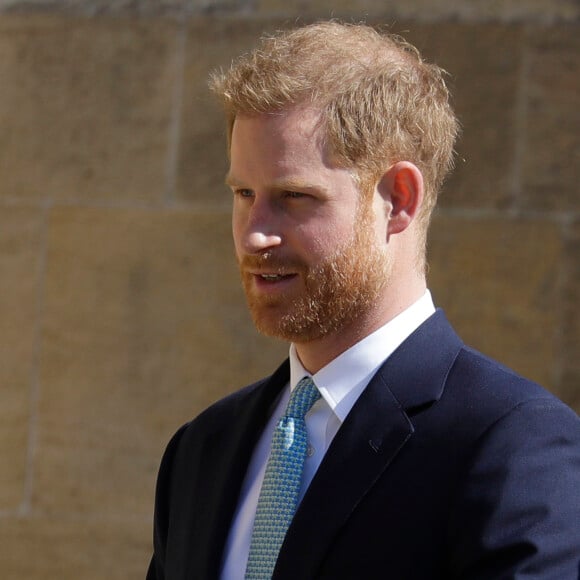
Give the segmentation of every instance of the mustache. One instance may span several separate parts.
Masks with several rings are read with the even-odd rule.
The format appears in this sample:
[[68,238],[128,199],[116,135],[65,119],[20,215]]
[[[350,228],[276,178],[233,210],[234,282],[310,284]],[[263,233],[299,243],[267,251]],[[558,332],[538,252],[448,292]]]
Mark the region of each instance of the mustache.
[[251,255],[244,255],[239,261],[239,265],[241,270],[268,268],[280,273],[287,271],[299,271],[303,270],[307,267],[302,260],[295,258],[276,255],[271,252],[265,252],[261,254]]

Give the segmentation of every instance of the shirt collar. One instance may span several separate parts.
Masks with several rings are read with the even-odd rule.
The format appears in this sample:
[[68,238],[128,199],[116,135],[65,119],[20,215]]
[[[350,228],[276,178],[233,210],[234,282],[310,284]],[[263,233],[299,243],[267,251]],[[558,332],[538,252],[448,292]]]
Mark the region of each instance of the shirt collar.
[[[385,360],[393,353],[404,340],[436,311],[428,289],[420,299],[387,323],[351,347],[312,376],[314,381],[328,405],[342,422],[372,377]],[[305,376],[311,376],[303,367],[297,355],[294,343],[290,347],[290,382],[291,390]]]

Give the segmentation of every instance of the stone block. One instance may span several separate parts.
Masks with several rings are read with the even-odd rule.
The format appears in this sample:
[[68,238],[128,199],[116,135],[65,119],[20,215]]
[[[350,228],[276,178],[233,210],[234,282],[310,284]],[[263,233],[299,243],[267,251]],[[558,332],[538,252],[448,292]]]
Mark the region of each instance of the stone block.
[[395,25],[392,30],[400,33],[419,48],[427,60],[437,64],[449,73],[448,82],[452,95],[452,101],[463,128],[457,146],[456,167],[444,187],[440,200],[442,207],[481,208],[503,208],[511,205],[513,198],[516,143],[517,135],[516,114],[522,47],[522,30],[518,27],[493,24],[462,24],[455,22],[444,22],[423,24],[403,22]]
[[165,195],[169,133],[174,85],[176,81],[176,23],[155,20],[58,18],[48,15],[5,15],[0,18],[0,76],[3,80],[0,100],[0,196],[34,201],[47,200],[94,202],[160,202]]
[[36,386],[34,381],[35,369],[36,341],[38,329],[38,305],[42,249],[43,217],[42,212],[32,209],[4,207],[0,213],[0,277],[2,281],[0,295],[0,317],[2,329],[0,340],[0,511],[15,510],[24,499],[26,470],[30,467],[28,456],[29,437],[33,428],[32,393]]
[[240,0],[0,0],[0,11],[19,13],[44,10],[50,10],[71,15],[113,15],[162,16],[196,12],[205,12],[217,10],[235,10],[239,9]]
[[445,309],[450,320],[465,341],[479,350],[554,391],[559,363],[559,337],[561,316],[560,279],[564,253],[561,231],[558,225],[542,220],[519,221],[495,218],[465,218],[438,216],[433,225],[430,247],[430,284],[436,303]]
[[580,8],[576,0],[471,0],[467,2],[456,2],[452,0],[422,0],[381,2],[369,0],[357,0],[349,2],[345,0],[318,0],[314,2],[299,0],[291,4],[282,0],[255,0],[255,9],[261,14],[294,17],[314,16],[319,18],[338,17],[353,17],[360,19],[380,15],[386,21],[394,21],[398,19],[415,19],[423,21],[434,21],[451,20],[469,22],[496,21],[527,21],[531,20],[540,22],[565,21],[574,22],[580,15]]
[[580,92],[580,26],[577,24],[550,28],[531,28],[528,34],[529,52],[529,71],[525,128],[526,142],[522,181],[522,209],[547,210],[561,212],[576,211],[580,210],[580,110],[578,96]]
[[143,580],[151,554],[151,523],[138,519],[110,519],[48,518],[40,516],[29,518],[0,518],[0,557],[3,580],[104,580]]
[[223,184],[227,168],[226,132],[222,109],[208,89],[209,73],[216,69],[229,67],[233,58],[254,47],[262,33],[283,27],[283,22],[240,19],[194,19],[188,28],[185,73],[183,107],[177,181],[175,199],[181,202],[190,202],[198,206],[230,208],[231,194]]
[[384,12],[385,8],[383,3],[377,2],[370,2],[367,0],[318,0],[314,3],[307,0],[297,0],[292,3],[286,2],[283,0],[254,0],[254,8],[258,14],[278,17],[283,16],[291,18],[307,19],[310,18],[334,18],[341,17],[345,19],[350,19],[355,15],[359,15],[362,17],[371,16],[379,12]]
[[287,346],[257,336],[247,313],[233,257],[229,212],[200,215],[185,212],[62,208],[51,211],[42,358],[42,398],[40,408],[40,431],[33,508],[47,512],[126,516],[133,514],[149,515],[152,511],[153,485],[162,451],[172,432],[216,399],[274,370],[287,353]]
[[[509,21],[519,20],[520,21],[532,21],[548,23],[559,22],[577,22],[580,16],[580,4],[575,0],[527,0],[523,2],[511,0],[494,0],[490,1],[482,0],[477,0],[478,6],[482,8],[482,14],[491,19],[498,18]],[[463,5],[469,6],[468,2]]]

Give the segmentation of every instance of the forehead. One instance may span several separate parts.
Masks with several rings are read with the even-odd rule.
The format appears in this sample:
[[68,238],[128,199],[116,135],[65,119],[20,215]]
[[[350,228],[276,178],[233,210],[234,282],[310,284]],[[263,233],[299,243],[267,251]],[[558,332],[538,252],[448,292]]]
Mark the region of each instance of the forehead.
[[269,140],[280,144],[291,145],[297,143],[301,145],[303,140],[307,140],[311,145],[322,146],[324,142],[321,124],[321,113],[315,109],[304,107],[294,107],[282,111],[252,115],[241,114],[235,118],[232,130],[232,141],[239,132],[252,133],[255,139]]
[[235,119],[232,130],[230,146],[230,174],[243,170],[263,169],[268,166],[273,169],[297,171],[326,170],[337,169],[337,164],[333,162],[329,154],[321,121],[321,112],[315,109],[304,107],[296,107],[280,112],[255,115],[240,115]]

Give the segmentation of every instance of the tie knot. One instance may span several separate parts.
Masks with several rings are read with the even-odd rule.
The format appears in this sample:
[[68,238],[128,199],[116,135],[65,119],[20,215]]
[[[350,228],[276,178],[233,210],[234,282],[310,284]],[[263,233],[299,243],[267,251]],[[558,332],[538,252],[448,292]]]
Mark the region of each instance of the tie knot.
[[311,377],[304,377],[297,385],[291,394],[289,402],[285,412],[285,416],[297,419],[303,419],[306,414],[317,400],[321,397],[320,393],[313,381]]

